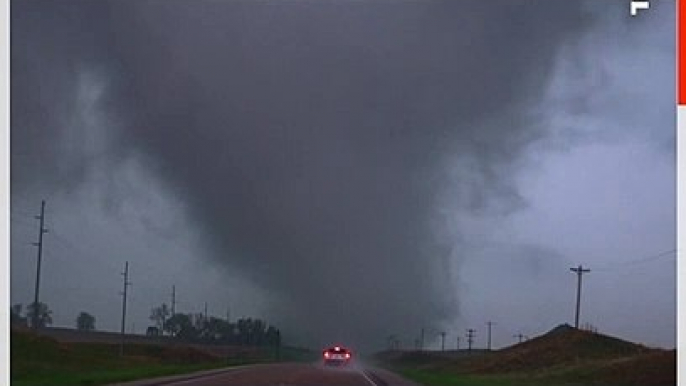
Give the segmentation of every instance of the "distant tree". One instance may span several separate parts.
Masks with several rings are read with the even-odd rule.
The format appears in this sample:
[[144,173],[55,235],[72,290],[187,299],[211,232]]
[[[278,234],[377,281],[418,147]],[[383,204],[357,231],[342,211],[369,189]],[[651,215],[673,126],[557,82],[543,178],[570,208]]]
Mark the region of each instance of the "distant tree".
[[166,303],[163,303],[161,306],[152,308],[150,318],[153,322],[154,321],[159,331],[163,331],[166,321],[170,315],[170,310]]
[[221,318],[211,317],[205,318],[203,313],[192,313],[190,314],[176,314],[167,319],[164,326],[164,330],[177,338],[188,341],[220,342],[234,344],[269,346],[278,347],[281,341],[280,331],[274,326],[268,325],[263,319],[243,318],[239,319],[235,325]]
[[196,313],[188,316],[191,318],[195,332],[197,338],[205,340],[210,340],[209,322],[203,313]]
[[267,323],[260,319],[254,319],[251,328],[252,344],[258,345],[262,345],[266,343],[265,340],[266,324]]
[[269,345],[270,346],[278,346],[279,344],[280,335],[279,330],[275,328],[276,327],[270,325],[267,329],[265,333],[265,344]]
[[76,326],[78,330],[83,331],[90,331],[95,330],[95,317],[90,314],[86,312],[81,312],[77,317],[76,322]]
[[197,331],[193,323],[192,316],[185,314],[175,314],[165,322],[164,329],[180,339],[184,339],[189,340],[197,338]]
[[[44,327],[48,325],[52,324],[52,312],[49,308],[46,303],[39,302],[37,309],[38,310],[36,324],[37,322],[37,327]],[[27,308],[27,318],[31,327],[34,327],[34,317],[36,308],[35,303],[31,303]]]
[[205,324],[205,338],[215,341],[227,341],[231,338],[232,326],[229,322],[223,319],[218,318],[214,317],[209,317]]
[[19,303],[12,306],[10,310],[11,319],[11,323],[12,325],[16,325],[27,326],[28,325],[26,317],[22,315],[23,305]]
[[241,318],[237,322],[238,341],[243,344],[252,345],[264,345],[269,344],[269,340],[267,336],[267,323],[261,319]]
[[250,344],[250,326],[252,321],[250,318],[244,319],[246,318],[242,318],[237,321],[237,327],[238,339],[241,344]]

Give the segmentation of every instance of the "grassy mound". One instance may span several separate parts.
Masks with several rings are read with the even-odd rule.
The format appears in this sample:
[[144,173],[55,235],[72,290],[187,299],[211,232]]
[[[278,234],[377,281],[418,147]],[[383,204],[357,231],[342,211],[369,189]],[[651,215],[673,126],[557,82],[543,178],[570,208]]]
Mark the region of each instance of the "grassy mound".
[[628,357],[646,353],[650,350],[646,347],[612,337],[571,328],[565,331],[561,331],[557,328],[549,333],[520,344],[495,352],[491,355],[461,362],[458,367],[467,371],[481,373],[500,373],[529,371],[557,366],[571,365],[608,359]]
[[375,357],[387,366],[399,371],[411,378],[427,385],[574,385],[671,386],[676,385],[676,351],[653,349],[605,335],[583,331],[562,325],[537,338],[497,351],[450,357],[443,353],[382,352]]

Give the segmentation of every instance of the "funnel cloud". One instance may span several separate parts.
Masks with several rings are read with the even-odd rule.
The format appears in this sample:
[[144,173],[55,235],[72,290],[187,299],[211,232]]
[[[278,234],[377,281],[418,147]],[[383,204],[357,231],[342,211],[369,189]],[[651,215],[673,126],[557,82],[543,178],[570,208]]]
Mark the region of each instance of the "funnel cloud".
[[198,244],[192,264],[231,272],[262,291],[266,312],[295,341],[316,346],[334,341],[379,348],[390,333],[405,336],[408,344],[421,328],[437,332],[461,316],[460,267],[473,241],[451,217],[452,210],[467,217],[506,216],[528,206],[514,178],[532,144],[545,142],[551,135],[536,112],[553,78],[561,47],[574,45],[598,22],[597,10],[581,2],[446,1],[386,2],[313,2],[171,1],[16,1],[12,2],[12,197],[38,191],[58,191],[68,195],[84,190],[98,174],[108,216],[116,216],[129,191],[112,182],[118,170],[135,159],[137,181],[151,181],[184,212],[183,232]]

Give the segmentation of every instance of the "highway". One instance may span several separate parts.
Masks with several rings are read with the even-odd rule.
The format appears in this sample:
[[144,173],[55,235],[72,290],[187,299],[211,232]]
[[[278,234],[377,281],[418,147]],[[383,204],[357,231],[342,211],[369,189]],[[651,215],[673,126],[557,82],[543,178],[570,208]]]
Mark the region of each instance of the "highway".
[[369,369],[353,363],[348,367],[327,367],[317,363],[310,364],[294,363],[282,363],[280,364],[267,364],[244,366],[225,370],[206,373],[199,375],[169,377],[117,384],[119,386],[187,386],[191,385],[204,386],[417,386],[417,384],[402,378],[390,372],[380,369],[373,368]]

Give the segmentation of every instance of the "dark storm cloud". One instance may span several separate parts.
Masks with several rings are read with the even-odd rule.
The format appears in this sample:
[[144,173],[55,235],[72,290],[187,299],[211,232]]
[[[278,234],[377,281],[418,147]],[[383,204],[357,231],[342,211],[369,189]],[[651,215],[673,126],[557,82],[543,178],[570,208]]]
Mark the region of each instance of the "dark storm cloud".
[[[284,325],[314,339],[349,339],[377,345],[386,333],[413,333],[423,326],[436,326],[457,314],[458,306],[448,261],[455,245],[435,236],[439,197],[449,175],[444,168],[446,159],[462,159],[477,185],[458,188],[456,200],[465,203],[464,210],[481,209],[490,199],[514,200],[517,194],[508,184],[507,171],[529,142],[544,134],[527,119],[524,107],[537,98],[548,79],[558,47],[581,30],[588,20],[577,2],[483,2],[241,2],[145,1],[108,3],[15,1],[12,10],[12,181],[15,194],[40,175],[52,176],[54,184],[77,185],[88,159],[52,150],[72,121],[74,89],[81,73],[92,70],[104,75],[110,86],[101,104],[118,130],[107,134],[112,145],[103,156],[111,163],[127,154],[144,154],[151,168],[185,204],[213,249],[213,260],[237,269],[273,294]],[[347,321],[345,325],[330,325],[321,321]]]

